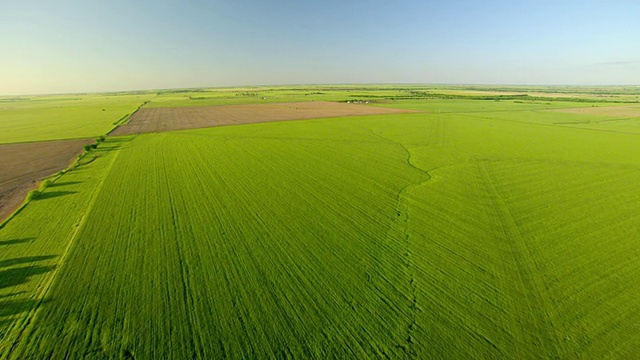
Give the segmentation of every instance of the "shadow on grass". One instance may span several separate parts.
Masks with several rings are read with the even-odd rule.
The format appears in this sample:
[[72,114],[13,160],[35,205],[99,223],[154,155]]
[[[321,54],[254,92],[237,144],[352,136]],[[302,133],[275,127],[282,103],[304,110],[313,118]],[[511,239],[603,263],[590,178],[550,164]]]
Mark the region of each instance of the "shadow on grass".
[[[36,265],[39,262],[53,259],[57,257],[56,255],[44,255],[42,256],[31,256],[8,259],[0,261],[0,290],[27,283],[32,277],[50,272],[54,270],[56,266],[50,265],[46,266]],[[28,313],[41,304],[48,301],[39,299],[35,299],[30,296],[31,291],[16,291],[12,288],[7,295],[0,295],[0,333],[7,327],[13,326],[11,324],[23,314]]]
[[[4,327],[9,326],[15,320],[15,316],[27,313],[31,311],[36,307],[45,303],[49,302],[48,300],[28,299],[13,299],[9,300],[0,300],[0,330]],[[10,295],[13,296],[14,294]]]
[[[31,256],[8,259],[0,261],[0,289],[6,288],[22,284],[28,282],[32,276],[43,274],[54,270],[57,266],[49,265],[45,266],[35,265],[35,263],[53,259],[57,257],[56,255],[45,255],[43,256]],[[18,265],[21,267],[13,267]]]
[[16,295],[21,295],[25,293],[25,291],[20,291],[18,292],[9,294],[0,296],[0,299],[8,298],[18,296]]
[[111,137],[110,137],[102,144],[115,144],[128,142],[128,140],[126,139]]
[[33,256],[18,258],[4,260],[0,261],[0,268],[13,266],[15,265],[19,265],[27,263],[33,263],[35,262],[49,260],[54,258],[58,256],[55,255],[47,255],[43,256]]
[[79,184],[83,183],[80,181],[67,181],[63,182],[59,182],[53,183],[48,186],[48,188],[52,188],[66,186]]
[[11,240],[0,241],[0,247],[26,243],[33,242],[34,239],[35,241],[35,238],[25,238],[21,239],[17,239]]
[[124,143],[129,142],[136,136],[119,136],[117,137],[110,137],[102,144],[117,143]]
[[74,194],[78,192],[76,191],[46,191],[39,196],[38,196],[36,200],[41,200],[59,197]]
[[95,155],[95,154],[90,157],[92,158],[87,157],[82,160],[75,165],[74,171],[90,164],[102,156]]
[[35,306],[38,301],[32,299],[30,300],[3,300],[5,301],[0,300],[0,318],[5,317],[11,316],[25,312],[31,310]]
[[122,146],[114,145],[111,146],[99,147],[96,149],[91,151],[94,152],[107,152],[115,150],[118,150],[122,148]]
[[25,267],[13,268],[0,271],[0,289],[6,288],[26,283],[33,276],[47,273],[55,269],[55,266],[23,266]]

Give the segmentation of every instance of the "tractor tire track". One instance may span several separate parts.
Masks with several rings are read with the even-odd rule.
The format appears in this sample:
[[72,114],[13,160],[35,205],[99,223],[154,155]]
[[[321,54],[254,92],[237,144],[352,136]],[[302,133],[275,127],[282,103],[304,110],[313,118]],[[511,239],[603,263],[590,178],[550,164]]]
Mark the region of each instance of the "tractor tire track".
[[552,358],[559,358],[564,356],[553,321],[555,317],[554,307],[534,258],[532,251],[526,240],[522,235],[508,206],[496,185],[495,180],[487,166],[486,161],[478,161],[477,166],[481,175],[484,179],[485,188],[490,197],[492,205],[500,221],[499,225],[511,250],[512,260],[519,272],[518,276],[521,282],[521,287],[524,293],[529,295],[519,306],[527,306],[526,312],[539,314],[533,324],[529,324],[536,329],[529,328],[526,324],[525,319],[520,316],[517,321],[520,325],[520,330],[530,341],[541,345],[545,342],[551,342],[553,353],[549,354],[538,354],[542,356],[548,356]]

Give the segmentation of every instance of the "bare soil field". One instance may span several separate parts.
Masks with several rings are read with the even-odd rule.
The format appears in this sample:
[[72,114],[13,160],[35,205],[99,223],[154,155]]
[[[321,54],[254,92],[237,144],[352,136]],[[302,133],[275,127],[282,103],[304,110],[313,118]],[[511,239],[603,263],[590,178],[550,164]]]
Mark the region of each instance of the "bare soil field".
[[0,222],[6,218],[20,206],[29,191],[37,187],[38,181],[63,169],[70,164],[83,150],[84,145],[93,143],[96,139],[81,139],[77,140],[66,140],[11,144],[0,144]]
[[566,109],[548,110],[550,111],[566,113],[590,115],[598,115],[620,117],[640,117],[640,105],[635,105],[633,106],[599,106],[595,107],[573,108]]
[[363,105],[328,102],[297,102],[293,103],[235,105],[196,107],[164,108],[142,108],[133,115],[129,123],[117,128],[109,135],[124,135],[221,126],[276,121],[367,115],[403,113],[413,113],[418,111],[376,107]]

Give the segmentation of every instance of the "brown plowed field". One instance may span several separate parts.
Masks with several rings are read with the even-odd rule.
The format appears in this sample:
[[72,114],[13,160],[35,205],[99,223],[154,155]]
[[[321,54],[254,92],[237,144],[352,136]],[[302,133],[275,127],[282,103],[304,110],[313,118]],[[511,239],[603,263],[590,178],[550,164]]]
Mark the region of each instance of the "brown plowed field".
[[124,135],[210,127],[276,121],[309,119],[335,117],[384,114],[411,113],[416,111],[369,106],[365,105],[327,102],[301,102],[295,103],[258,104],[242,105],[230,105],[199,107],[162,108],[142,108],[134,114],[128,124],[119,127],[110,135]]
[[81,139],[79,140],[68,140],[10,144],[0,144],[0,221],[4,220],[21,205],[28,191],[37,187],[38,181],[67,167],[83,150],[84,145],[92,143],[95,139]]

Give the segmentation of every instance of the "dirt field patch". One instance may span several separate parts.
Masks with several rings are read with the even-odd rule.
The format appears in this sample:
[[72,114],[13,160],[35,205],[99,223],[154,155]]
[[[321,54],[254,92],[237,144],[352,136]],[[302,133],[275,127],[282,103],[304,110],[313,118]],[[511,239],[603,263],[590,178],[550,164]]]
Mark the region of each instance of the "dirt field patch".
[[576,108],[566,109],[548,110],[550,111],[566,113],[578,114],[591,115],[597,115],[627,118],[640,117],[640,105],[633,106],[604,106],[592,107]]
[[363,105],[327,102],[301,102],[299,103],[257,104],[245,105],[233,105],[198,107],[164,108],[143,108],[134,114],[128,124],[119,127],[110,135],[123,135],[177,130],[264,122],[350,116],[403,113],[408,113],[417,111],[376,107]]
[[0,144],[0,222],[6,218],[20,206],[29,190],[36,188],[38,181],[63,169],[71,163],[82,151],[84,145],[92,143],[95,139],[83,139],[79,140],[69,140],[11,144]]

